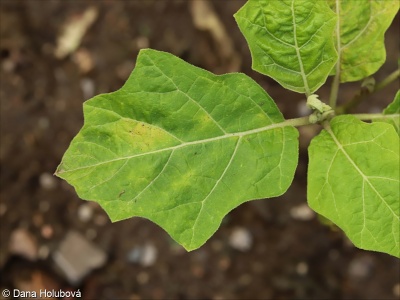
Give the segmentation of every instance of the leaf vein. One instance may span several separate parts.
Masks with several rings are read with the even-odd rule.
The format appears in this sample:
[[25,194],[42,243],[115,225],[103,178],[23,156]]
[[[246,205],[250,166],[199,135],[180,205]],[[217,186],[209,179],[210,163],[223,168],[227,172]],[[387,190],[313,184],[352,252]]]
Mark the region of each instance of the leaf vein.
[[287,126],[286,122],[275,123],[263,127],[242,132],[228,134],[211,138],[189,142],[187,142],[174,146],[164,148],[151,151],[144,153],[135,154],[123,157],[121,157],[101,162],[100,163],[86,166],[61,172],[59,173],[68,173],[72,172],[102,165],[122,160],[154,154],[162,152],[181,148],[189,146],[194,145],[216,141],[229,138],[236,137],[240,137],[265,131],[283,127]]
[[130,202],[134,201],[144,192],[159,178],[166,168],[168,164],[170,161],[171,157],[172,157],[175,150],[172,150],[167,160],[159,174],[149,182],[147,186],[133,198],[128,201]]
[[300,48],[298,47],[297,34],[297,29],[295,13],[294,8],[294,0],[292,0],[291,9],[292,13],[293,25],[293,33],[295,45],[296,54],[297,56],[300,68],[300,72],[301,76],[302,77],[306,95],[309,96],[310,94],[310,89],[309,89],[307,77],[306,77],[303,63],[302,58],[300,52]]
[[91,187],[88,191],[90,191],[95,188],[106,183],[107,182],[108,182],[116,176],[126,165],[129,161],[130,160],[126,160],[110,177]]
[[189,244],[191,245],[193,240],[194,234],[197,224],[197,223],[204,208],[204,205],[207,200],[214,191],[226,173],[233,161],[240,144],[241,140],[242,137],[239,137],[237,141],[233,152],[230,159],[227,164],[219,178],[205,198],[201,201],[201,206],[196,218],[194,224],[192,228],[192,234],[191,239]]
[[333,139],[337,146],[351,164],[361,176],[368,184],[380,199],[383,202],[393,215],[400,219],[399,217],[393,210],[390,206],[375,188],[372,184],[368,179],[368,178],[358,167],[350,156],[343,147],[344,146],[340,143],[331,129],[329,125],[326,128],[326,129]]
[[189,99],[193,101],[197,106],[201,108],[204,112],[217,126],[224,134],[226,133],[224,129],[221,126],[208,112],[203,106],[201,106],[199,102],[194,99],[186,93],[181,90],[172,79],[168,77],[162,69],[156,64],[154,62],[150,57],[151,56],[148,56],[149,60],[153,63],[153,66],[159,70],[165,77],[171,81],[171,83],[175,86],[176,90],[184,95]]

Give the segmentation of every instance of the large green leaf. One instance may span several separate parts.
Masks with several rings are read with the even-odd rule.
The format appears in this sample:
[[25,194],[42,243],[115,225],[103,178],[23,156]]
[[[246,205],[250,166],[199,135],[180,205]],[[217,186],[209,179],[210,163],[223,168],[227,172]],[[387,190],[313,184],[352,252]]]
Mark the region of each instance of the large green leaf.
[[252,68],[257,71],[273,78],[286,88],[291,90],[309,95],[318,89],[325,81],[337,61],[337,54],[335,49],[333,33],[336,22],[336,17],[325,1],[289,0],[270,1],[266,0],[249,0],[235,15],[236,20],[249,45],[253,61]]
[[389,104],[387,108],[383,111],[384,115],[390,115],[390,117],[381,119],[378,121],[385,122],[386,122],[393,125],[399,135],[400,135],[400,89],[396,94],[394,100],[391,104]]
[[56,173],[73,185],[81,198],[97,201],[107,212],[113,222],[134,216],[147,218],[158,224],[189,251],[198,248],[216,231],[225,215],[239,204],[252,199],[278,196],[285,192],[293,179],[298,157],[298,131],[293,127],[286,127],[281,123],[284,119],[271,98],[251,79],[243,74],[215,75],[186,63],[173,55],[153,50],[141,50],[135,69],[125,85],[116,92],[95,97],[84,104],[85,125],[73,140]]
[[342,228],[356,246],[363,249],[383,252],[400,257],[400,203],[399,192],[400,188],[399,173],[399,138],[392,125],[378,122],[370,124],[362,122],[351,115],[335,117],[328,126],[316,137],[312,141],[309,148],[308,192],[308,202],[311,208],[320,214],[329,219]]
[[340,82],[356,81],[364,78],[376,72],[382,65],[385,61],[386,55],[384,41],[384,33],[390,25],[399,9],[399,0],[356,0],[330,0],[329,2],[332,8],[338,14],[338,20],[335,33],[336,35],[336,46],[338,51],[339,57],[335,72],[340,72]]

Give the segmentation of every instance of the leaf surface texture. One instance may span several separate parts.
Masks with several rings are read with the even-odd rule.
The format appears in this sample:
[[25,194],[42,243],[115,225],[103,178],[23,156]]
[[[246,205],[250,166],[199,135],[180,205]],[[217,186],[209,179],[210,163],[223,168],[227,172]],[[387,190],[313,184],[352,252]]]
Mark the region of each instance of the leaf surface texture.
[[235,15],[236,20],[249,45],[253,62],[252,66],[254,70],[271,77],[284,87],[291,90],[309,95],[318,89],[326,80],[337,60],[337,54],[335,49],[333,33],[336,22],[336,17],[325,1],[319,1],[297,0],[285,1],[249,0]]
[[352,242],[361,249],[385,252],[400,258],[400,224],[399,175],[400,171],[399,152],[399,138],[393,126],[379,122],[370,124],[362,122],[351,115],[335,117],[329,126],[313,139],[310,145],[309,151],[308,190],[308,203],[313,210],[327,218],[343,229]]
[[368,1],[342,0],[329,1],[330,6],[337,14],[338,20],[335,32],[336,40],[336,46],[339,56],[337,69],[333,73],[340,71],[340,82],[347,82],[360,80],[376,72],[382,66],[386,59],[386,54],[384,42],[384,35],[394,18],[399,9],[399,0],[372,0]]
[[216,231],[225,215],[238,205],[248,200],[278,196],[284,193],[292,182],[298,158],[298,131],[293,127],[285,127],[280,123],[285,121],[275,104],[265,91],[246,75],[238,73],[218,76],[193,66],[170,54],[149,49],[140,51],[135,69],[126,83],[121,89],[113,93],[96,96],[84,104],[85,124],[68,149],[56,173],[73,185],[81,198],[96,201],[106,210],[113,222],[135,216],[147,218],[161,226],[179,243],[189,250],[197,249]]

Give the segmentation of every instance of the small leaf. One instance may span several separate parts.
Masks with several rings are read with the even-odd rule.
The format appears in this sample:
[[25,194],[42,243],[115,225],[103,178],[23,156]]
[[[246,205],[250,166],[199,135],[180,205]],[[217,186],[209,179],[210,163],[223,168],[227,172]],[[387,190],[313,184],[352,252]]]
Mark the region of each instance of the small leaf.
[[253,69],[274,79],[286,88],[297,92],[304,93],[308,96],[318,89],[325,81],[337,61],[337,55],[334,44],[333,33],[336,21],[336,17],[325,1],[291,0],[270,1],[264,0],[249,0],[234,16],[249,45],[253,61]]
[[390,104],[388,106],[383,112],[384,115],[390,115],[390,118],[387,118],[381,119],[378,121],[385,122],[386,122],[393,125],[399,135],[400,135],[400,89],[396,94],[393,102]]
[[319,113],[323,113],[333,109],[330,106],[324,103],[320,100],[318,99],[319,97],[319,95],[313,94],[307,98],[307,104],[306,104],[310,109],[318,111]]
[[159,225],[188,250],[199,248],[216,231],[225,215],[238,205],[248,200],[278,196],[285,192],[293,179],[298,157],[298,131],[293,127],[284,127],[282,115],[268,94],[251,79],[242,73],[217,76],[193,66],[170,54],[153,50],[141,50],[135,69],[126,83],[119,91],[95,97],[84,104],[85,125],[74,139],[57,170],[57,175],[71,183],[81,198],[96,201],[106,210],[112,220],[116,221],[135,216],[146,217]]
[[384,34],[392,22],[399,9],[399,0],[381,0],[359,1],[349,0],[345,1],[341,0],[330,0],[329,3],[332,8],[338,15],[338,21],[335,33],[336,37],[336,46],[339,56],[337,69],[332,71],[334,75],[339,69],[341,82],[357,81],[366,77],[374,73],[382,66],[386,59],[386,55],[384,41]]
[[392,125],[377,122],[370,124],[362,122],[352,116],[347,115],[334,118],[329,126],[313,139],[309,147],[308,200],[310,207],[318,213],[329,219],[341,228],[358,248],[383,252],[400,257],[400,207],[399,192],[400,188],[399,151],[399,139]]

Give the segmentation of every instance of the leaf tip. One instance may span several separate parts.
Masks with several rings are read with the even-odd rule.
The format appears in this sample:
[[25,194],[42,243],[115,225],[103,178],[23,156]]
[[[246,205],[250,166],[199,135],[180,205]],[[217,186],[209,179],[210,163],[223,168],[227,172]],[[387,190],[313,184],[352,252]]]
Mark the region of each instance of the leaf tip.
[[188,253],[196,250],[200,248],[200,246],[194,246],[181,244],[179,243]]
[[60,175],[66,171],[62,168],[63,166],[62,162],[57,168],[53,174],[54,176],[61,177]]

